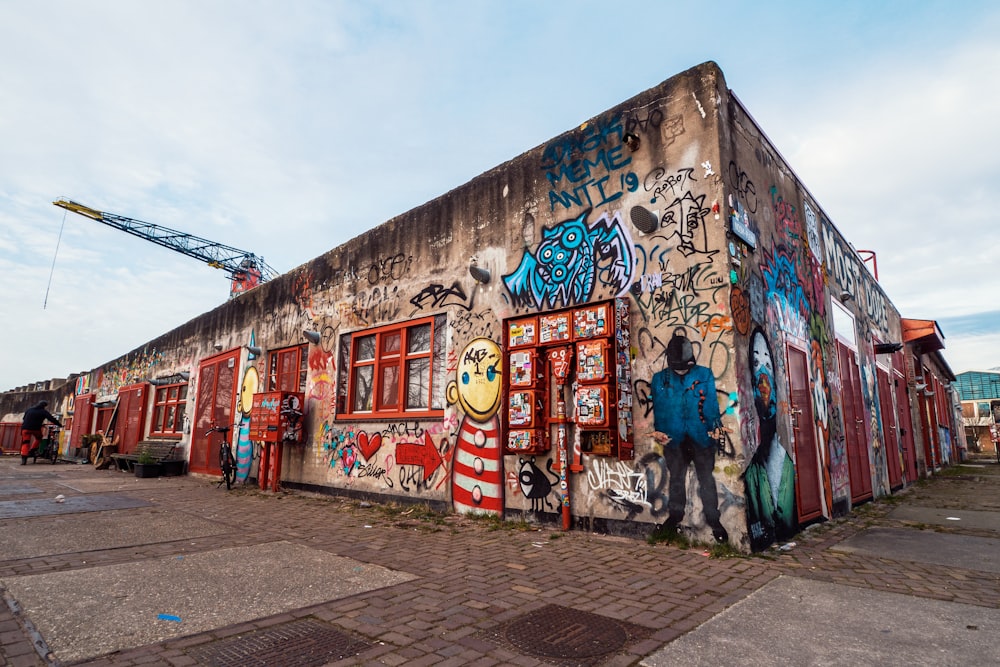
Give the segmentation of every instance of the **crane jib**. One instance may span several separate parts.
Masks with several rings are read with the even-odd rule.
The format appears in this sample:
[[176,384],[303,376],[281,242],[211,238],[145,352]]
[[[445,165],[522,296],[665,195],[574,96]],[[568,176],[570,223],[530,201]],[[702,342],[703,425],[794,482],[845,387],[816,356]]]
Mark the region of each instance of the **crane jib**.
[[277,276],[277,272],[265,263],[263,259],[253,253],[162,226],[95,209],[68,199],[57,199],[53,204],[83,216],[204,262],[214,268],[223,269],[232,280],[230,297],[242,293]]

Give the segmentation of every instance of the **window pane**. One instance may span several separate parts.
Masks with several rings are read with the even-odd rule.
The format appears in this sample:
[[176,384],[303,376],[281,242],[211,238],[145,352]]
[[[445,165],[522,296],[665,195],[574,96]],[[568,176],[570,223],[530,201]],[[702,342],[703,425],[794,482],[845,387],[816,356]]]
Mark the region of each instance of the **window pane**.
[[370,366],[363,366],[354,369],[353,378],[353,386],[354,398],[352,407],[352,411],[358,412],[372,410],[372,384],[374,367]]
[[162,405],[156,407],[154,415],[154,419],[153,432],[163,432],[163,423],[164,409]]
[[381,336],[382,350],[382,356],[398,356],[400,351],[400,332],[385,333]]
[[431,332],[431,325],[429,323],[413,327],[408,330],[408,343],[407,348],[409,353],[430,352]]
[[355,344],[355,361],[370,361],[375,359],[375,335],[370,335],[358,338]]
[[273,391],[277,389],[277,377],[278,355],[272,352],[269,356],[269,366],[267,388],[268,391]]
[[185,384],[180,386],[178,400],[186,400],[187,394],[188,386],[189,385]]
[[446,370],[447,372],[445,341],[446,337],[444,333],[446,325],[447,316],[442,314],[435,317],[434,322],[434,330],[439,334],[434,336],[432,341],[433,347],[433,394],[430,409],[444,409],[446,405]]
[[410,360],[407,365],[407,396],[406,409],[426,409],[428,404],[430,373],[430,360],[426,358]]
[[167,411],[167,415],[165,421],[165,426],[167,431],[177,431],[176,414],[176,410],[175,406],[168,406]]
[[399,402],[399,369],[398,365],[384,366],[381,371],[381,397],[380,408],[398,408]]
[[182,403],[177,406],[176,414],[175,418],[175,422],[173,430],[178,433],[182,432],[183,428],[185,411],[185,404]]

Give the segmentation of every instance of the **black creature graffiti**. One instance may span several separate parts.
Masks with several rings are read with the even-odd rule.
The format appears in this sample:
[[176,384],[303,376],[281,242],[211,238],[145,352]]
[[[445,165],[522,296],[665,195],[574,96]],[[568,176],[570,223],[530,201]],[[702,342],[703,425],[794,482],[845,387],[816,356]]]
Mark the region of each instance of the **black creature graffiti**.
[[547,469],[552,478],[535,464],[535,458],[533,457],[529,460],[519,459],[519,468],[518,479],[521,490],[525,497],[531,500],[531,512],[538,512],[546,510],[552,511],[554,507],[548,498],[554,486],[559,481],[559,476],[552,469],[553,459],[549,458],[547,462]]

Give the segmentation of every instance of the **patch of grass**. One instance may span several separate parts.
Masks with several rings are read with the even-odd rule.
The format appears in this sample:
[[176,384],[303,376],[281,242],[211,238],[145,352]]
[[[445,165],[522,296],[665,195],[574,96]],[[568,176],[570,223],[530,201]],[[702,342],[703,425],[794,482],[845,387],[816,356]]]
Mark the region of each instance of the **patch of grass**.
[[495,514],[483,513],[472,513],[465,515],[470,519],[484,525],[488,531],[508,530],[511,531],[525,531],[534,530],[534,527],[526,521],[523,517],[515,520],[506,520],[502,517]]
[[710,558],[746,558],[749,556],[728,542],[722,543],[711,542],[707,544],[692,539],[681,531],[677,527],[657,526],[646,539],[647,543],[653,545],[664,543],[685,550],[694,548],[703,549]]
[[562,533],[551,533],[549,537],[550,540],[554,540],[558,539],[562,537]]
[[404,506],[396,503],[372,503],[358,506],[371,509],[390,520],[401,520],[410,522],[417,521],[440,525],[444,524],[446,515],[433,509],[428,505],[417,504]]
[[710,546],[708,550],[711,558],[721,559],[736,558],[747,558],[747,554],[738,549],[728,542],[723,543],[716,543]]
[[660,543],[665,543],[683,549],[687,549],[692,547],[693,543],[691,539],[679,531],[676,527],[663,525],[655,528],[647,538],[647,544],[654,545]]

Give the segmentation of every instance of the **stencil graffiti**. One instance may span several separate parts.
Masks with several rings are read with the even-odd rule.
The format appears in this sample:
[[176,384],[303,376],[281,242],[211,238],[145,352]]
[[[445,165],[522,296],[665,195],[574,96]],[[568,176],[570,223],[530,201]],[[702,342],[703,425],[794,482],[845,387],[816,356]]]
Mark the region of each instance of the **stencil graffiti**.
[[693,466],[698,483],[698,494],[702,503],[705,522],[711,527],[714,539],[719,542],[728,542],[728,533],[722,524],[714,473],[715,459],[722,428],[720,411],[714,377],[710,369],[697,364],[694,347],[681,329],[676,329],[667,346],[666,355],[666,368],[656,373],[651,380],[654,429],[653,438],[660,445],[669,475],[668,517],[664,526],[676,528],[684,518],[687,499],[686,474],[689,467]]
[[578,305],[590,301],[599,286],[608,290],[615,296],[622,296],[631,284],[635,269],[636,253],[632,240],[617,214],[610,219],[604,214],[592,224],[586,224],[589,210],[577,217],[542,230],[543,239],[533,253],[526,251],[517,269],[502,279],[516,307],[539,309]]

